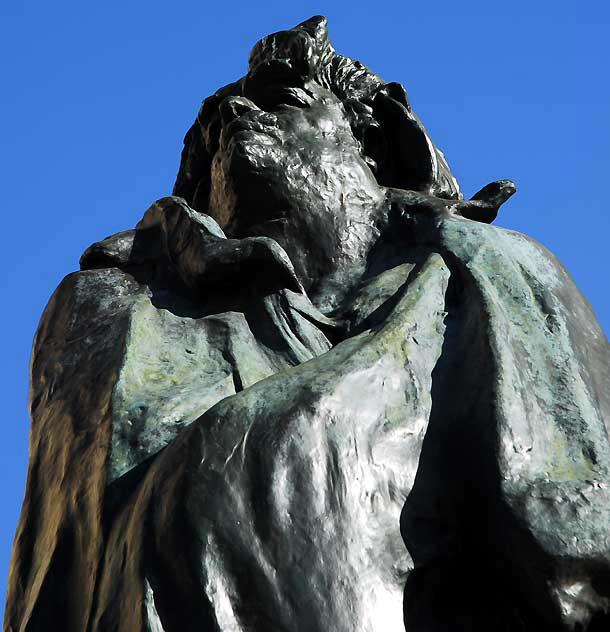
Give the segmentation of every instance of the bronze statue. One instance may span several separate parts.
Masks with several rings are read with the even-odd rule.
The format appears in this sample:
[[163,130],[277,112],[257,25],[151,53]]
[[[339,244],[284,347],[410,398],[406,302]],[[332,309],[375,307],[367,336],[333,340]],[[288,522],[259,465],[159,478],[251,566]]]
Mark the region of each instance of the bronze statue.
[[605,630],[610,604],[610,348],[590,308],[560,264],[543,247],[523,235],[489,225],[516,187],[508,180],[493,182],[465,201],[443,157],[412,110],[402,85],[383,81],[360,63],[336,54],[327,37],[325,18],[315,17],[293,28],[261,39],[252,50],[247,75],[206,99],[186,138],[173,196],[156,201],[136,227],[92,245],[83,255],[80,270],[63,280],[46,309],[34,342],[31,397],[32,428],[28,487],[12,554],[5,631],[128,632],[318,632],[538,630]]

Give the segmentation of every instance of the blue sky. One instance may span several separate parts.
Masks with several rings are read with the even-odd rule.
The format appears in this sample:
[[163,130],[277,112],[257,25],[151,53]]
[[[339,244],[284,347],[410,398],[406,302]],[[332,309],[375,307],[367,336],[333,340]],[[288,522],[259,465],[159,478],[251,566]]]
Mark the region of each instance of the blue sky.
[[0,100],[0,205],[4,219],[2,306],[4,412],[0,456],[0,593],[4,595],[9,554],[24,488],[27,457],[27,368],[32,338],[43,307],[63,276],[77,268],[79,255],[91,242],[133,226],[154,200],[171,192],[184,135],[204,97],[244,74],[250,46],[262,35],[288,27],[314,14],[328,15],[331,38],[337,51],[360,60],[387,80],[400,81],[436,144],[443,150],[467,197],[493,179],[515,179],[519,193],[504,206],[496,223],[534,236],[560,258],[592,305],[606,333],[610,332],[608,182],[610,138],[610,56],[607,45],[610,11],[606,2],[523,1],[349,2],[231,2],[64,2],[4,2],[0,9],[0,81],[3,89]]

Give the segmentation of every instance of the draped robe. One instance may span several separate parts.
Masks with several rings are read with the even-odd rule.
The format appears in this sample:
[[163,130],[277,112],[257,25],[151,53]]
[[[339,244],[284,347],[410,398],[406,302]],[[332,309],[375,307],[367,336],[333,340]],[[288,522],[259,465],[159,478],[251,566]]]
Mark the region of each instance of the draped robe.
[[[361,632],[436,629],[446,619],[457,629],[519,629],[523,620],[543,631],[584,620],[608,604],[610,568],[609,345],[589,306],[558,261],[538,243],[518,233],[448,215],[422,240],[406,243],[399,233],[383,243],[340,315],[322,315],[303,292],[285,282],[267,285],[255,279],[225,291],[206,286],[196,298],[159,280],[164,243],[157,245],[155,271],[151,273],[150,254],[135,255],[139,231],[119,234],[89,250],[82,270],[67,277],[57,289],[42,317],[33,348],[30,401],[32,424],[27,492],[15,542],[6,613],[6,630],[235,631]],[[191,211],[202,231],[224,238],[211,219]],[[286,253],[277,256],[278,267],[290,267]]]

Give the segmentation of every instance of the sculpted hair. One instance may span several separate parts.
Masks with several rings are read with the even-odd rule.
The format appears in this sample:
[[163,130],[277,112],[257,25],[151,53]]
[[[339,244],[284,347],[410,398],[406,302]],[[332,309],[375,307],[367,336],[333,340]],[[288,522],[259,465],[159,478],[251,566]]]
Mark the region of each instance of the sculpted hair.
[[[326,17],[315,16],[291,29],[265,36],[255,44],[250,54],[247,74],[239,80],[222,88],[204,100],[195,121],[185,136],[180,166],[172,194],[184,198],[191,207],[203,212],[208,210],[211,164],[218,147],[222,125],[219,106],[229,96],[247,97],[262,109],[271,110],[285,102],[264,89],[271,83],[282,82],[306,92],[308,83],[314,82],[331,92],[341,101],[354,136],[360,144],[362,154],[381,186],[419,191],[448,199],[460,199],[462,195],[442,153],[433,144],[418,117],[412,110],[403,86],[396,82],[387,83],[361,63],[336,53],[328,38]],[[287,104],[307,107],[307,103],[295,96]]]

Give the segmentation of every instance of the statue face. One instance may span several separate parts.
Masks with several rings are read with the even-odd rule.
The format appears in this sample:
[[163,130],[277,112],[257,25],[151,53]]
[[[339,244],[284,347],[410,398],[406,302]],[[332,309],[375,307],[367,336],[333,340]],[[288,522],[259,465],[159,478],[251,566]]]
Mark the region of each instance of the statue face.
[[266,110],[261,109],[252,101],[243,97],[227,97],[220,105],[222,124],[219,148],[212,162],[210,210],[230,236],[267,235],[277,240],[289,254],[306,287],[318,276],[332,271],[337,262],[347,258],[360,258],[376,234],[371,219],[384,194],[361,154],[360,147],[353,135],[342,104],[333,94],[314,83],[301,87],[278,85],[276,80],[273,91],[264,93]]

